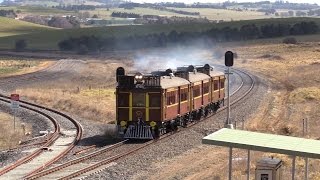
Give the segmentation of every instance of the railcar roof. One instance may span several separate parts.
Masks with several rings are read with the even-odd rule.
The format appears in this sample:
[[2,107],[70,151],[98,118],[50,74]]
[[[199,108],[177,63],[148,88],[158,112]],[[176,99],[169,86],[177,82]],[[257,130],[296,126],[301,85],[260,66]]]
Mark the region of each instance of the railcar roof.
[[216,70],[215,68],[214,70],[210,71],[210,75],[211,77],[218,76],[223,76],[224,74],[224,72]]
[[196,73],[192,72],[189,72],[189,81],[192,83],[200,81],[209,79],[209,76],[205,74],[197,72]]
[[187,85],[190,83],[188,80],[178,77],[162,76],[160,82],[161,87],[164,89],[173,88],[171,87],[176,87],[180,86]]

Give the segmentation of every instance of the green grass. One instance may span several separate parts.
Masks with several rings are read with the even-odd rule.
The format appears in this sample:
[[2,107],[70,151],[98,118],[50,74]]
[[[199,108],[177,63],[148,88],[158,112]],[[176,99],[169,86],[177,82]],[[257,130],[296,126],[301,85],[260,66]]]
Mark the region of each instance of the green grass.
[[21,72],[30,68],[38,66],[40,63],[39,61],[20,59],[21,58],[14,59],[16,58],[10,59],[4,58],[0,58],[0,76],[4,76],[7,75]]
[[[205,17],[206,17],[210,20],[222,20],[226,21],[237,20],[261,19],[267,18],[271,18],[273,16],[268,16],[264,15],[264,13],[253,11],[245,11],[241,12],[232,10],[217,9],[205,8],[172,8],[170,9],[181,10],[191,12],[200,12],[200,16],[204,18]],[[100,18],[108,19],[112,18],[111,16],[112,12],[122,12],[133,13],[143,15],[152,15],[169,16],[169,17],[173,16],[186,17],[186,16],[191,17],[199,17],[197,16],[185,15],[172,12],[156,10],[157,9],[145,8],[136,8],[128,10],[127,9],[119,8],[110,8],[108,12],[106,8],[97,8],[96,10],[88,11],[91,15],[95,14],[99,15]],[[80,11],[83,12],[87,12],[85,11]]]
[[[222,9],[202,8],[172,8],[172,9],[185,11],[192,12],[199,12],[201,17],[206,17],[210,20],[222,20],[226,21],[237,20],[241,20],[260,19],[270,18],[273,16],[267,16],[263,14],[265,13],[253,11],[239,11]],[[192,16],[195,17],[197,16]]]
[[0,75],[6,74],[10,74],[18,71],[20,69],[16,68],[12,67],[13,68],[0,68]]
[[11,10],[11,9],[16,11],[19,10],[22,12],[20,13],[31,15],[64,15],[71,14],[75,13],[71,11],[66,11],[54,8],[49,7],[33,6],[9,6],[7,7],[0,7],[0,9],[7,10]]
[[100,17],[98,18],[108,19],[112,19],[114,18],[110,15],[114,12],[122,12],[133,13],[143,15],[153,15],[170,16],[168,17],[175,16],[183,16],[185,17],[187,15],[183,15],[171,12],[155,10],[156,9],[146,8],[136,8],[128,10],[129,9],[117,8],[110,8],[108,12],[106,8],[97,8],[94,10],[89,10],[91,11],[85,10],[79,11],[82,12],[89,12],[91,16],[95,14],[96,14]]
[[[277,18],[279,19],[269,19],[251,20],[241,21],[227,22],[216,24],[204,24],[170,25],[147,25],[125,26],[98,27],[83,28],[75,29],[40,29],[29,34],[24,34],[5,37],[0,38],[0,49],[12,49],[14,46],[14,42],[19,39],[24,39],[27,41],[29,49],[50,50],[58,50],[57,43],[62,40],[71,37],[78,37],[84,35],[94,35],[100,37],[127,37],[133,35],[144,35],[154,33],[162,33],[160,32],[168,33],[174,30],[179,32],[183,31],[192,32],[198,31],[196,32],[207,30],[215,27],[219,28],[227,26],[234,27],[240,27],[245,24],[250,24],[254,23],[258,26],[269,23],[290,23],[292,24],[303,21],[315,21],[320,27],[320,18],[291,18],[283,19]],[[33,30],[32,28],[29,29]]]
[[55,28],[52,28],[45,26],[35,24],[23,21],[13,19],[2,17],[0,17],[0,22],[1,26],[0,31],[0,37],[8,36],[19,35],[28,33],[32,33],[50,30],[52,30]]

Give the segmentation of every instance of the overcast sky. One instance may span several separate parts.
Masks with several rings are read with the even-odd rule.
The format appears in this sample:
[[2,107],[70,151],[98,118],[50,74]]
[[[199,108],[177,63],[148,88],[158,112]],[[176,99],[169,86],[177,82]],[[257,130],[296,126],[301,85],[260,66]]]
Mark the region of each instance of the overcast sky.
[[[204,3],[208,2],[213,3],[221,3],[227,1],[225,0],[131,0],[131,2],[140,2],[140,3],[144,2],[148,3],[161,2],[183,2],[187,4],[189,3],[198,2]],[[316,3],[320,4],[320,1],[318,0],[289,0],[289,2],[296,3]],[[260,0],[232,0],[230,1],[243,2],[257,2]],[[270,0],[273,2],[274,2],[274,0]]]

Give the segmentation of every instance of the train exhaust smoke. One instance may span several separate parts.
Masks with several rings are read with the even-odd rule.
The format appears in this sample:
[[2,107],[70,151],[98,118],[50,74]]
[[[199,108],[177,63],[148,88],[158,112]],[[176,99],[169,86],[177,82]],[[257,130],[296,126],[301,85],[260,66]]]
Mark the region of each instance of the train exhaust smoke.
[[189,65],[200,65],[218,63],[217,59],[215,59],[212,50],[207,48],[183,47],[173,47],[175,48],[170,48],[150,50],[140,51],[135,54],[133,68],[132,70],[137,71],[144,72],[148,72],[167,69],[170,68],[175,69],[182,66]]

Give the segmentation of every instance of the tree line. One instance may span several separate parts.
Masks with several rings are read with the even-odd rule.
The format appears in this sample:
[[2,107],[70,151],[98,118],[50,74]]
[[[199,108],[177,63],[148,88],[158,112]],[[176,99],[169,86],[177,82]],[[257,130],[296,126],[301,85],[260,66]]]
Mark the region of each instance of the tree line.
[[17,15],[14,10],[5,10],[1,9],[0,12],[0,16],[5,17],[13,18],[17,17]]
[[65,17],[55,16],[50,18],[44,17],[37,15],[33,16],[26,16],[21,20],[25,21],[48,26],[62,28],[68,29],[71,28],[79,28],[80,26],[80,22],[77,18],[73,16],[69,16]]
[[152,7],[152,8],[157,10],[171,12],[184,15],[191,15],[196,16],[197,14],[197,16],[201,14],[198,12],[193,12],[185,11],[181,10],[171,9],[161,6],[154,6],[156,7]]
[[141,15],[134,13],[119,12],[114,12],[110,15],[113,17],[128,18],[141,18]]
[[167,34],[163,33],[158,34],[136,35],[120,38],[113,37],[107,38],[102,38],[94,36],[83,36],[76,38],[70,38],[63,40],[58,43],[60,50],[65,51],[74,51],[83,54],[90,52],[108,51],[117,50],[128,50],[155,47],[165,47],[171,44],[178,44],[191,45],[195,42],[198,42],[206,46],[212,46],[213,43],[220,42],[247,40],[278,37],[293,35],[302,35],[319,33],[319,28],[317,24],[311,21],[312,22],[302,22],[291,25],[292,24],[278,24],[270,23],[259,27],[254,24],[248,24],[244,25],[239,28],[234,27],[214,28],[200,32],[178,32],[174,30]]
[[90,5],[66,5],[68,6],[64,5],[61,5],[57,6],[52,6],[52,8],[54,8],[68,11],[72,11],[87,10],[95,10],[96,8],[96,6]]

